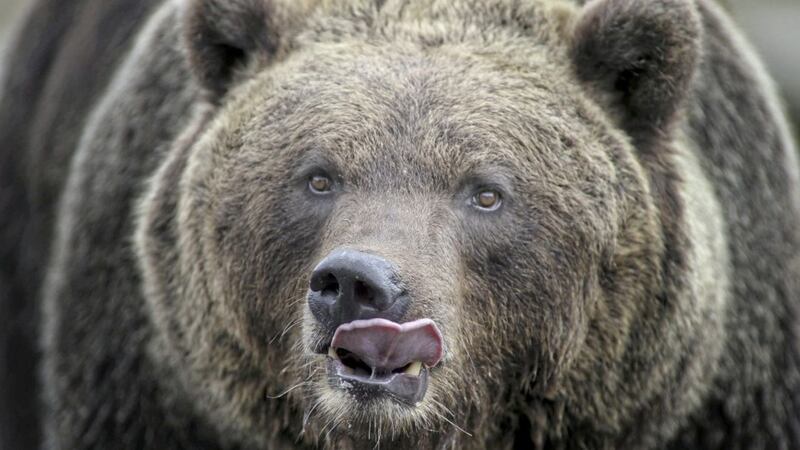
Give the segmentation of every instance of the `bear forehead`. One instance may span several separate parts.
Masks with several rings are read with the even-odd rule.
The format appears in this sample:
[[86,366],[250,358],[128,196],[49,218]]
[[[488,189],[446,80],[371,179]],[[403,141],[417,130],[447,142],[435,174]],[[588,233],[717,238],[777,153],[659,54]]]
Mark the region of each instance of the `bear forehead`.
[[557,153],[571,142],[586,138],[591,134],[581,110],[583,99],[569,79],[568,67],[543,55],[523,65],[514,65],[488,57],[461,54],[450,48],[427,50],[412,46],[393,48],[372,45],[355,50],[344,44],[328,44],[309,50],[267,69],[239,95],[235,108],[244,118],[235,122],[240,124],[244,142],[256,147],[265,145],[265,135],[272,146],[288,149],[325,151],[330,159],[339,159],[344,167],[355,159],[372,160],[396,157],[419,164],[432,165],[432,170],[441,171],[443,167],[468,170],[475,164],[516,166],[549,157],[564,158]]
[[498,48],[511,48],[515,40],[522,38],[552,47],[563,47],[578,9],[575,2],[556,0],[466,0],[455,2],[451,0],[364,0],[360,1],[344,0],[324,0],[316,4],[317,8],[306,29],[301,35],[299,42],[317,41],[332,42],[354,38],[372,41],[388,40],[394,42],[408,41],[430,46],[470,41]]

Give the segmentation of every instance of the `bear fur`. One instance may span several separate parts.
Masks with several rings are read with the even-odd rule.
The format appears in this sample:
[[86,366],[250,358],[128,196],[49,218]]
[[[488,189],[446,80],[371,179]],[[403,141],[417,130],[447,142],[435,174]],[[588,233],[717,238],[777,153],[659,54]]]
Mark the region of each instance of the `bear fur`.
[[[800,447],[800,164],[772,85],[760,63],[718,6],[706,0],[487,0],[69,0],[39,0],[33,7],[8,56],[0,100],[1,266],[0,444],[14,448],[83,449],[290,448],[790,449]],[[432,318],[443,332],[445,352],[423,400],[413,407],[384,399],[361,401],[330,381],[325,371],[325,350],[332,336],[316,322],[305,303],[310,273],[324,256],[344,246],[378,255],[395,263],[412,300],[403,320]],[[475,191],[489,188],[502,195],[501,208],[479,212],[470,201]],[[331,196],[312,196],[306,188],[308,177],[322,172],[335,183]]]

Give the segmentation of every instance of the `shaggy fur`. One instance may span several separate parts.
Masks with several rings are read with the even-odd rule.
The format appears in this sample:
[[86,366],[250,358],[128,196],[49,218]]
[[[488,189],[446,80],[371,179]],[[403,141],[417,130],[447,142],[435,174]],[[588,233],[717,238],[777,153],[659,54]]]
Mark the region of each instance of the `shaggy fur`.
[[[800,352],[797,333],[800,290],[800,168],[772,87],[759,63],[717,7],[704,0],[595,0],[585,5],[559,0],[236,0],[62,1],[64,16],[50,17],[49,0],[42,0],[16,44],[2,93],[0,156],[5,211],[1,237],[0,312],[19,311],[10,316],[28,346],[39,329],[45,448],[347,448],[764,449],[800,447]],[[326,255],[341,246],[367,251],[392,261],[412,300],[403,320],[432,318],[443,332],[445,352],[423,400],[413,408],[382,399],[361,403],[326,377],[324,352],[332,336],[311,315],[305,302],[310,271]],[[0,370],[2,441],[32,446],[35,434],[11,434],[15,404],[35,405],[30,377],[37,359],[31,347],[16,347],[12,332],[2,331],[3,350],[24,364]],[[476,211],[469,201],[483,187],[500,191],[504,203],[496,213]],[[306,190],[308,177],[325,173],[335,182],[332,195],[317,198]],[[86,29],[103,44],[86,46]]]
[[39,318],[39,298],[54,226],[56,205],[63,190],[67,170],[90,109],[103,91],[115,68],[125,56],[131,38],[155,2],[150,0],[39,0],[32,2],[25,20],[15,27],[18,31],[8,46],[0,88],[0,247],[0,448],[23,449],[36,447],[40,435],[36,386],[37,374]]

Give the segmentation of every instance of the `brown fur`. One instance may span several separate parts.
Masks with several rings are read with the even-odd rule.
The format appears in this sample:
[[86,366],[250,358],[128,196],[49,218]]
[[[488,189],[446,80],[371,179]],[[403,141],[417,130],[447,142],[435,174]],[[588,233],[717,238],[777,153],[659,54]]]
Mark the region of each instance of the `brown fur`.
[[[62,200],[44,297],[43,345],[47,444],[49,448],[487,448],[791,448],[800,444],[800,427],[793,413],[800,404],[796,301],[800,292],[800,188],[794,147],[761,68],[713,4],[688,0],[596,0],[584,6],[560,0],[360,1],[194,0],[164,3],[149,20],[83,127]],[[432,318],[444,334],[443,364],[433,369],[427,396],[414,408],[383,399],[360,403],[328,379],[322,353],[332,337],[309,313],[306,298],[310,271],[327,254],[341,246],[363,250],[391,260],[412,300],[403,320]],[[468,203],[474,190],[488,186],[502,192],[504,204],[495,214],[477,211]],[[309,174],[327,172],[335,182],[334,195],[318,199],[305,190]]]

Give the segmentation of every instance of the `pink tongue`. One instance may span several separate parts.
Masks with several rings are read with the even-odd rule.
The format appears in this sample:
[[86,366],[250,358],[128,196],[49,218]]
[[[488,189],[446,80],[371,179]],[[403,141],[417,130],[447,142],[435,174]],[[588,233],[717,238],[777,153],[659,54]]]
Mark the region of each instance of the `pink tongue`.
[[442,356],[442,336],[434,322],[430,319],[421,319],[411,322],[400,324],[384,319],[370,319],[350,322],[339,326],[334,335],[331,346],[337,349],[342,349],[353,353],[371,367],[391,370],[400,368],[414,361],[420,361],[428,367],[434,367],[440,360]]

